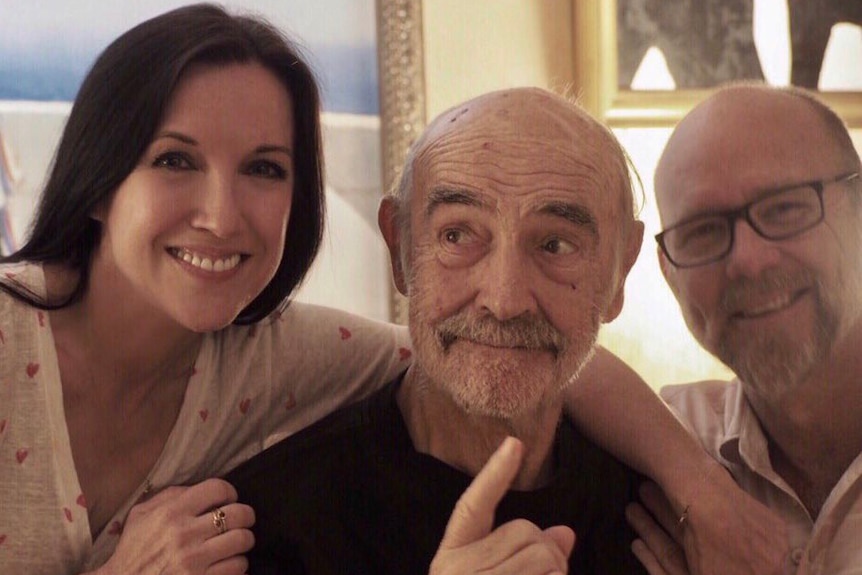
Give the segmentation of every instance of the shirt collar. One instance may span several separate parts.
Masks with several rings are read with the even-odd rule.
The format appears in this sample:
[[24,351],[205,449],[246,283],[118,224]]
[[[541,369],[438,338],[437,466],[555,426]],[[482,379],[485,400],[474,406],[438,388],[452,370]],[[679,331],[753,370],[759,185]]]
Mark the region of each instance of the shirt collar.
[[722,458],[732,465],[744,465],[762,475],[768,477],[774,475],[769,456],[768,441],[758,419],[745,395],[742,382],[738,378],[729,383],[726,396],[725,423],[725,435],[719,447],[719,452]]

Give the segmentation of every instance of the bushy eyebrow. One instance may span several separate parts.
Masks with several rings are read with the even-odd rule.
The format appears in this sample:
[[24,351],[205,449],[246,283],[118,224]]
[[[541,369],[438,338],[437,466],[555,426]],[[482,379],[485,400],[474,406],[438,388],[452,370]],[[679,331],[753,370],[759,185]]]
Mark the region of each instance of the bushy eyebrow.
[[430,217],[436,209],[443,205],[457,204],[480,208],[489,208],[488,204],[484,201],[475,193],[466,189],[448,188],[442,187],[433,189],[428,196],[425,212],[426,217]]
[[535,212],[561,218],[579,227],[584,228],[592,235],[598,237],[598,230],[595,218],[591,211],[583,205],[555,201],[542,204]]
[[[535,213],[561,218],[576,226],[586,229],[593,236],[598,238],[598,227],[593,213],[586,207],[582,205],[558,201],[550,201],[542,204],[536,209]],[[484,209],[491,209],[490,205],[479,195],[469,190],[463,189],[441,187],[433,189],[429,194],[425,211],[426,217],[430,217],[436,209],[443,205],[457,204]]]

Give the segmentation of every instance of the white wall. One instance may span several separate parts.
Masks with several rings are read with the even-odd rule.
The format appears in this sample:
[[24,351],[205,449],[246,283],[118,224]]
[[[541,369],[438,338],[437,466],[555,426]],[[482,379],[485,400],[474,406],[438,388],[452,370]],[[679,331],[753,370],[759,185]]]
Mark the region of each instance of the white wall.
[[23,178],[8,201],[13,231],[18,238],[23,237],[53,157],[54,151],[71,105],[67,103],[41,103],[0,101],[0,132]]
[[302,287],[297,299],[336,307],[381,320],[389,320],[391,284],[388,255],[377,225],[377,209],[381,195],[380,123],[377,117],[367,116],[324,114],[324,143],[327,179],[327,223],[324,245],[307,281]]

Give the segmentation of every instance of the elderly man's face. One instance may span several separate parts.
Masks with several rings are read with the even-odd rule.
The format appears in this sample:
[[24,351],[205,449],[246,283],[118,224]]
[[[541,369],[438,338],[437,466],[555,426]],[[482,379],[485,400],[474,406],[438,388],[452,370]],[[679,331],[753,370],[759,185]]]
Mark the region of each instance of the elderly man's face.
[[[773,401],[792,388],[828,357],[836,341],[860,322],[860,265],[862,261],[859,226],[859,206],[850,195],[859,193],[859,181],[826,185],[823,194],[825,221],[798,236],[776,242],[762,238],[744,221],[735,222],[735,242],[730,254],[718,262],[687,269],[675,268],[660,254],[663,271],[678,300],[690,330],[705,347],[726,363],[758,394]],[[803,182],[833,178],[858,169],[828,136],[821,119],[807,106],[796,99],[762,92],[736,95],[736,99],[726,99],[686,120],[670,143],[657,170],[656,188],[662,223],[666,227],[699,214],[736,208],[761,196],[765,191]]]
[[[620,229],[621,175],[608,159],[611,147],[564,103],[545,94],[516,94],[474,102],[433,128],[428,143],[416,157],[411,208],[410,325],[418,366],[467,412],[508,419],[560,398],[558,393],[591,354],[600,323],[614,318],[622,302],[623,260]],[[632,233],[637,245],[628,258],[634,260],[641,234]]]

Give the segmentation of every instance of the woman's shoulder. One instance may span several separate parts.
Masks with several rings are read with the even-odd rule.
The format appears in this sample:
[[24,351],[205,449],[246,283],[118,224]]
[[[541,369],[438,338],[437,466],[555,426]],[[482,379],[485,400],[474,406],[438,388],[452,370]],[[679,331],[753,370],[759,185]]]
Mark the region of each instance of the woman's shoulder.
[[16,262],[14,263],[0,263],[0,280],[7,284],[23,284],[28,286],[45,288],[45,269],[40,263],[24,262]]
[[285,308],[275,311],[266,318],[255,324],[247,326],[231,326],[219,333],[219,337],[235,345],[246,345],[256,340],[270,341],[279,345],[301,344],[305,348],[317,344],[344,342],[356,343],[367,342],[370,346],[376,342],[390,346],[395,344],[409,347],[409,338],[406,327],[357,315],[339,309],[293,301]]
[[15,292],[25,297],[43,298],[46,292],[45,283],[45,275],[41,265],[30,263],[0,263],[0,282],[6,289],[0,290],[0,303],[4,314],[9,313],[16,309],[31,307],[19,298],[15,297],[11,292]]
[[0,372],[8,372],[18,368],[21,361],[27,362],[29,357],[35,354],[41,340],[47,332],[49,324],[47,313],[11,293],[13,291],[25,297],[38,297],[44,294],[44,280],[40,266],[0,264],[0,281],[8,289],[0,289],[0,365]]
[[355,315],[341,310],[293,301],[286,309],[250,326],[232,326],[214,334],[214,347],[206,346],[205,356],[221,379],[267,382],[291,393],[298,404],[320,404],[328,410],[356,399],[379,387],[407,368],[412,354],[406,327]]
[[61,301],[73,292],[79,280],[79,273],[61,264],[43,264],[36,262],[16,262],[14,263],[0,263],[0,283],[29,299],[34,299],[40,301]]

